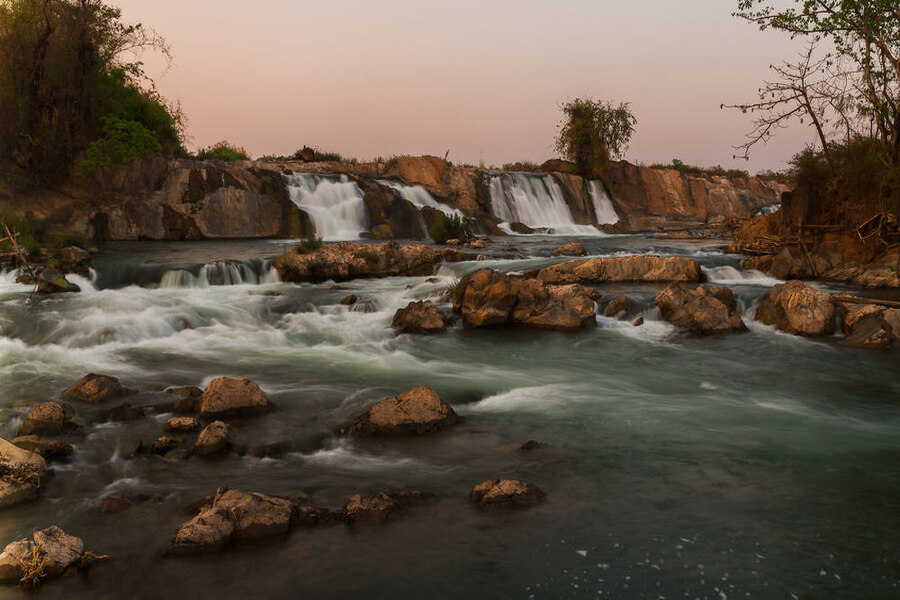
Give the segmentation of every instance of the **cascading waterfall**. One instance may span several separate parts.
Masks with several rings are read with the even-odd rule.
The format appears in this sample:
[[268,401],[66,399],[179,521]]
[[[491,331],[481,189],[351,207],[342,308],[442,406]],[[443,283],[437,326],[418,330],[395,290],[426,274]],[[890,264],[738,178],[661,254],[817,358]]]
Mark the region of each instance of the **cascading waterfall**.
[[610,225],[615,224],[620,220],[614,208],[611,199],[601,181],[589,181],[590,195],[592,200],[597,221],[597,224],[603,225],[604,224]]
[[276,269],[271,265],[270,261],[253,260],[248,262],[226,261],[215,261],[202,265],[195,273],[188,269],[177,269],[166,271],[159,282],[159,288],[188,288],[250,284],[251,285],[275,283],[280,282],[280,277]]
[[531,228],[554,234],[585,235],[603,235],[592,225],[580,225],[576,224],[561,188],[551,175],[530,173],[505,173],[492,176],[489,184],[493,214],[508,224],[515,222],[522,223]]
[[401,196],[405,200],[415,206],[418,212],[418,220],[422,233],[427,239],[431,239],[429,231],[421,211],[426,207],[434,209],[448,216],[453,216],[464,217],[463,213],[459,210],[437,201],[424,187],[416,185],[410,186],[387,180],[378,180],[378,183],[389,187]]
[[360,234],[369,231],[369,222],[364,201],[364,194],[357,184],[344,175],[338,176],[323,176],[306,173],[295,173],[284,176],[291,201],[309,216],[313,223],[317,235],[328,241],[352,240],[360,238]]

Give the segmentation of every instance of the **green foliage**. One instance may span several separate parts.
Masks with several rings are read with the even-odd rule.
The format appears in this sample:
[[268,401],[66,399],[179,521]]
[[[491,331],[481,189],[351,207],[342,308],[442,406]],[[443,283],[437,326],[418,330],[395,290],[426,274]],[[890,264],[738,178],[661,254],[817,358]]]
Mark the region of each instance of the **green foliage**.
[[359,250],[355,255],[356,258],[364,259],[367,263],[372,264],[377,264],[379,261],[379,255],[371,250]]
[[77,173],[83,177],[93,173],[96,169],[116,164],[127,164],[137,159],[161,153],[162,147],[157,138],[139,122],[133,121],[126,121],[114,116],[103,117],[102,137],[88,145],[86,158],[79,166]]
[[295,251],[299,254],[307,254],[320,249],[323,244],[323,240],[321,237],[317,237],[314,233],[310,232],[296,244]]
[[146,82],[140,62],[134,58],[140,49],[153,48],[170,57],[168,46],[164,40],[141,26],[122,23],[120,9],[108,5],[101,0],[0,0],[0,156],[14,161],[35,180],[50,181],[62,179],[79,163],[91,142],[103,143],[108,134],[104,119],[109,117],[138,124],[157,138],[162,153],[171,156],[182,154],[183,120],[179,110],[167,107],[155,90],[142,87]]
[[232,144],[225,140],[222,140],[206,148],[199,150],[196,157],[200,160],[219,160],[227,162],[231,162],[250,159],[249,155],[245,149]]
[[[73,232],[66,232],[52,231],[41,225],[37,226],[26,220],[20,218],[9,203],[0,203],[0,221],[4,222],[11,231],[19,234],[15,241],[31,257],[38,257],[43,249],[47,249],[51,257],[58,257],[60,249],[70,246],[88,247],[90,241],[80,234]],[[0,243],[0,251],[9,251],[13,249],[13,245],[8,241]],[[0,233],[0,238],[5,237],[5,233]]]
[[429,233],[434,242],[441,244],[445,243],[448,239],[459,239],[461,240],[469,238],[473,235],[474,225],[474,221],[468,217],[461,217],[455,214],[449,216],[441,212],[439,217],[432,226]]
[[722,176],[732,178],[749,178],[749,171],[738,169],[725,169],[720,165],[705,168],[687,164],[675,157],[670,164],[664,164],[658,163],[652,164],[649,168],[662,170],[669,169],[673,169],[687,175],[704,176]]
[[561,105],[564,117],[560,124],[556,140],[556,148],[562,157],[575,163],[582,175],[591,178],[602,178],[610,158],[619,158],[626,149],[634,130],[636,120],[631,111],[629,103],[614,105],[610,102],[578,98]]

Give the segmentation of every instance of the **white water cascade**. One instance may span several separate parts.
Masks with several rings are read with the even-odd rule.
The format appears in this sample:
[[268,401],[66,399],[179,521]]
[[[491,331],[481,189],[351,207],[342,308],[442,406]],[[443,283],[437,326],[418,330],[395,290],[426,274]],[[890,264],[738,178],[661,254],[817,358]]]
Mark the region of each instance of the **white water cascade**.
[[277,271],[268,260],[256,265],[244,262],[228,261],[215,261],[203,265],[196,275],[190,271],[185,269],[170,270],[164,273],[159,284],[159,288],[201,288],[213,286],[226,286],[248,284],[256,285],[280,282],[280,277]]
[[314,225],[316,234],[326,241],[334,241],[360,239],[360,234],[369,231],[369,222],[364,201],[364,194],[357,184],[344,175],[338,177],[330,176],[322,176],[306,173],[294,173],[285,177],[286,183],[290,198],[301,210],[308,214]]
[[526,173],[505,173],[491,177],[490,188],[491,201],[493,213],[507,224],[515,222],[523,223],[531,228],[554,234],[583,235],[603,235],[600,231],[590,225],[579,225],[575,223],[562,189],[551,175]]
[[448,216],[457,216],[462,217],[463,213],[459,210],[437,201],[433,197],[424,187],[418,185],[414,186],[404,185],[396,182],[385,180],[378,180],[378,183],[385,185],[398,192],[402,198],[408,201],[421,211],[424,207],[429,207],[439,211]]
[[611,199],[601,181],[589,181],[590,195],[592,200],[597,221],[601,225],[606,224],[610,225],[615,224],[620,220],[613,206]]

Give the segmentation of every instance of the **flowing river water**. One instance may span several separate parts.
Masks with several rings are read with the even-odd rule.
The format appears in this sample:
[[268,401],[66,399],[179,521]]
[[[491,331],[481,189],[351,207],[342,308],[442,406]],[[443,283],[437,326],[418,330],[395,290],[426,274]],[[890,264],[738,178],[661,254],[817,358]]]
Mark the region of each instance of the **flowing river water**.
[[[35,597],[48,598],[672,598],[887,598],[900,596],[900,366],[897,351],[871,352],[841,347],[839,337],[811,340],[786,335],[752,320],[755,305],[775,280],[754,272],[740,273],[738,257],[724,255],[709,242],[652,241],[640,235],[580,238],[591,255],[650,254],[695,256],[711,281],[733,287],[750,333],[708,338],[687,337],[660,320],[651,303],[660,286],[603,285],[604,295],[627,293],[645,306],[643,327],[598,316],[598,327],[578,333],[453,328],[439,336],[395,335],[389,327],[394,311],[413,300],[431,298],[449,312],[449,287],[464,273],[484,266],[516,272],[562,260],[551,255],[560,237],[498,237],[483,250],[485,260],[441,265],[433,277],[393,278],[321,285],[280,283],[266,261],[287,248],[287,241],[110,244],[94,259],[95,279],[79,280],[83,293],[44,297],[27,305],[28,289],[0,275],[0,437],[13,437],[30,405],[49,400],[88,371],[110,374],[141,393],[130,400],[153,404],[166,386],[203,385],[217,375],[246,376],[257,381],[280,410],[234,424],[239,445],[289,442],[292,452],[273,458],[240,457],[170,461],[145,455],[127,461],[120,452],[132,439],[154,440],[169,415],[157,412],[137,422],[94,424],[72,438],[75,454],[54,466],[56,474],[39,501],[2,512],[0,539],[4,544],[53,523],[82,538],[88,548],[111,556],[85,577],[74,576],[46,585]],[[182,508],[222,486],[279,494],[306,493],[321,505],[338,507],[351,495],[393,488],[421,488],[441,497],[436,504],[409,509],[400,519],[383,525],[300,529],[205,557],[163,557],[177,526],[190,518]],[[466,419],[463,425],[416,439],[345,440],[334,431],[374,402],[420,384],[432,385]],[[537,483],[547,494],[547,501],[533,509],[483,513],[471,507],[467,494],[476,483],[501,476]],[[115,515],[99,512],[99,500],[110,493],[154,493],[162,499]],[[376,312],[350,312],[339,300],[349,293],[376,303]],[[518,448],[530,439],[550,446],[525,452]],[[22,591],[6,587],[0,597],[21,597]]]

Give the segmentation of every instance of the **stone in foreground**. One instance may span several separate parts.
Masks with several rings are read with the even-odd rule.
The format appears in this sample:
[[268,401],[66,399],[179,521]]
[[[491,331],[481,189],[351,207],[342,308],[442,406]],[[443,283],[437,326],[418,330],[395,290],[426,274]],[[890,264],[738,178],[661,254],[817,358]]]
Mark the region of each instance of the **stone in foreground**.
[[678,327],[685,328],[692,333],[700,335],[719,334],[748,331],[740,315],[732,291],[726,287],[704,285],[694,288],[689,288],[679,284],[668,285],[656,298],[655,302],[665,320]]
[[83,423],[77,416],[73,407],[66,403],[51,401],[43,403],[31,410],[25,418],[19,432],[19,436],[38,435],[59,435],[69,433],[78,428]]
[[756,319],[768,325],[773,325],[780,330],[792,334],[806,336],[819,336],[834,333],[834,324],[835,306],[830,294],[806,285],[799,281],[794,280],[783,284],[776,285],[767,292],[756,311]]
[[429,300],[410,303],[396,312],[392,321],[392,326],[398,334],[407,333],[429,334],[445,332],[446,328],[446,316]]
[[205,418],[220,418],[265,412],[271,408],[271,404],[266,395],[254,381],[244,377],[235,378],[225,377],[219,377],[210,382],[200,398],[199,405],[199,414]]
[[542,503],[546,496],[536,485],[515,480],[498,479],[485,481],[474,487],[469,498],[481,508],[494,508],[527,507]]
[[41,456],[45,459],[57,458],[71,455],[74,450],[73,446],[68,442],[61,440],[45,440],[36,435],[27,435],[14,438],[11,443],[18,447]]
[[91,373],[81,379],[62,392],[63,397],[75,399],[94,404],[98,404],[127,395],[130,391],[120,385],[118,378],[109,376]]
[[4,439],[0,439],[0,508],[10,507],[37,499],[41,488],[44,482],[47,471],[45,459],[39,455],[19,447]]
[[43,580],[59,576],[72,567],[80,565],[85,554],[83,540],[67,534],[57,526],[52,526],[34,533],[31,540],[27,538],[9,544],[0,555],[0,583],[22,583],[33,587],[40,584]]
[[427,386],[417,386],[397,396],[382,400],[372,407],[357,419],[349,429],[349,434],[358,437],[386,435],[409,434],[420,435],[437,431],[456,424],[462,420],[447,403],[443,402],[434,390]]

